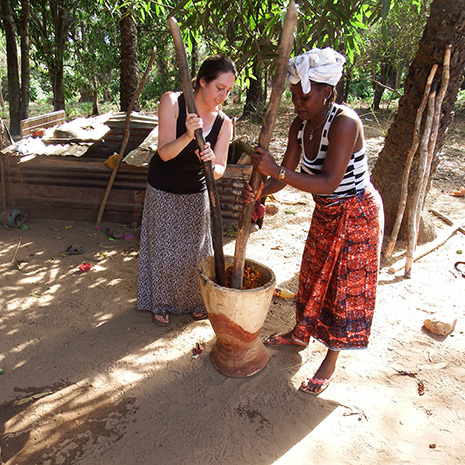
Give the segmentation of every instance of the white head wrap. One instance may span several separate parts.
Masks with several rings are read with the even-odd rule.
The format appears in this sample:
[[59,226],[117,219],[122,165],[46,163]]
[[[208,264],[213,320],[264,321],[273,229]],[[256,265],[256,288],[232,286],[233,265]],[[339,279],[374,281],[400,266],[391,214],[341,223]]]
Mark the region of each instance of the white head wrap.
[[310,80],[317,82],[335,86],[342,76],[343,66],[345,62],[345,57],[328,47],[323,49],[315,48],[304,53],[294,58],[290,59],[287,75],[287,79],[293,84],[301,83],[303,93],[306,94],[310,92],[311,88]]

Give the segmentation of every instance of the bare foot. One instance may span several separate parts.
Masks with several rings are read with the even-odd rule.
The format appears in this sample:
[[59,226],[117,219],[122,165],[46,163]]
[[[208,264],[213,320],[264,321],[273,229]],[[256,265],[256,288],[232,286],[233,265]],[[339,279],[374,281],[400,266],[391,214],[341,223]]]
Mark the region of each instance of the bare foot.
[[167,326],[170,322],[170,317],[168,312],[165,311],[158,314],[153,314],[153,322],[158,325],[163,326]]
[[201,320],[209,318],[205,310],[202,311],[193,311],[191,314],[193,319],[196,320]]

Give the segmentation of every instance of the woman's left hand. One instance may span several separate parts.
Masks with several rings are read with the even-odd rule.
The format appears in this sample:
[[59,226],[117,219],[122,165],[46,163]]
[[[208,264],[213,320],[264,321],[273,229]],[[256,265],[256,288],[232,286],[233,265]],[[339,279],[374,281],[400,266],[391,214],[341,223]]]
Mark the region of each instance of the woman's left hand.
[[254,151],[251,155],[252,163],[255,168],[263,175],[275,177],[279,171],[279,167],[269,152],[261,147],[256,147]]
[[196,152],[197,156],[204,162],[209,162],[209,161],[214,165],[215,165],[216,157],[214,152],[209,142],[205,142],[204,150],[199,154],[199,150],[197,148]]

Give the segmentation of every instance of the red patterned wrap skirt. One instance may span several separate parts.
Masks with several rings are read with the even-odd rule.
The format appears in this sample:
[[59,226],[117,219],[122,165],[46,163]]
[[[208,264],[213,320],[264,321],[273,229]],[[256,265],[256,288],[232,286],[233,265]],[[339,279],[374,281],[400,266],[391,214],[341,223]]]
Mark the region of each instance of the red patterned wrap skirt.
[[333,350],[365,348],[368,343],[375,305],[384,218],[381,198],[376,190],[371,186],[352,198],[337,200],[314,196],[315,207],[303,255],[297,297],[296,316],[297,322],[292,335],[299,340],[308,344],[311,337],[320,341]]

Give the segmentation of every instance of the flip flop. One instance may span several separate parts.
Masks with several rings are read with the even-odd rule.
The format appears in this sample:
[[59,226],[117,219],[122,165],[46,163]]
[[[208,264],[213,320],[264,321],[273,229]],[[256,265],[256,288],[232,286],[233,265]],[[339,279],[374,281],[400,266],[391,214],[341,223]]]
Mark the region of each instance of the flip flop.
[[263,343],[267,345],[279,347],[282,346],[291,346],[305,348],[306,344],[298,342],[290,336],[290,340],[282,336],[290,333],[274,333],[270,335],[270,336],[263,340]]
[[[330,383],[332,379],[333,378],[316,378],[312,377],[302,382],[299,388],[300,391],[306,393],[306,394],[317,395],[321,394],[324,390],[326,390]],[[317,385],[322,387],[317,391],[313,391],[308,388],[309,384]]]
[[73,255],[82,254],[84,253],[84,249],[81,247],[74,245],[70,245],[62,252],[61,253],[61,254],[66,255]]
[[195,311],[191,313],[192,318],[197,321],[207,319],[208,317],[206,311]]
[[[159,326],[165,326],[169,325],[170,321],[170,317],[168,312],[164,311],[156,314],[153,314],[153,323]],[[158,315],[159,316],[163,317],[163,320],[157,319]]]

